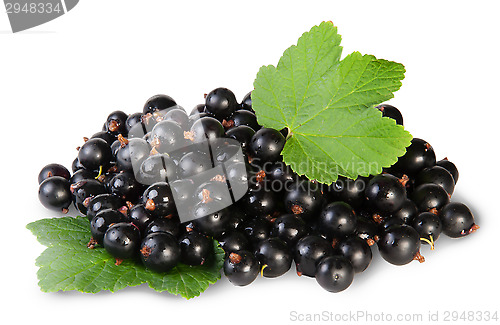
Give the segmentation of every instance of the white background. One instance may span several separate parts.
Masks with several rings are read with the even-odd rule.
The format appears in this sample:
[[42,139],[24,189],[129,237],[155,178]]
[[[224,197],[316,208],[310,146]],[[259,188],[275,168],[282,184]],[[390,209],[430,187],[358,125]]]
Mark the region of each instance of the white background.
[[[2,251],[1,273],[2,319],[19,322],[63,324],[110,324],[117,321],[179,324],[183,323],[280,324],[292,323],[289,313],[344,313],[364,311],[374,314],[421,313],[425,324],[429,312],[464,311],[498,311],[498,232],[499,226],[498,187],[499,32],[498,5],[496,1],[366,1],[248,1],[112,1],[84,0],[63,17],[25,32],[12,35],[5,12],[0,12],[0,107],[3,123],[0,132]],[[332,20],[343,37],[344,56],[355,50],[405,64],[407,71],[403,86],[391,102],[402,111],[407,129],[416,137],[424,138],[432,144],[439,159],[446,156],[458,166],[461,175],[453,199],[467,203],[475,214],[481,229],[469,237],[456,240],[440,237],[434,252],[426,246],[421,250],[427,261],[398,267],[385,263],[376,252],[372,264],[365,273],[357,275],[351,287],[340,294],[330,294],[319,287],[314,279],[296,276],[293,270],[277,280],[260,278],[245,288],[234,287],[224,278],[199,297],[188,301],[165,293],[157,293],[144,286],[124,289],[116,293],[85,294],[76,292],[42,293],[37,286],[35,259],[44,249],[25,228],[26,223],[56,215],[42,207],[37,198],[37,173],[46,163],[58,162],[70,167],[82,138],[99,131],[108,113],[117,109],[132,113],[140,110],[147,97],[159,93],[167,93],[188,110],[203,100],[203,94],[220,85],[232,89],[239,100],[250,90],[258,68],[265,64],[276,64],[282,52],[304,32],[324,20]]]

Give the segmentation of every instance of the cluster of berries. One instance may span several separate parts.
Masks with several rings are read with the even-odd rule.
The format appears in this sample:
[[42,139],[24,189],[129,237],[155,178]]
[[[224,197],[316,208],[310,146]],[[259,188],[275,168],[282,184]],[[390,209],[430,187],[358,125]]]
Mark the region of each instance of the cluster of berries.
[[[71,204],[88,217],[92,237],[88,246],[102,245],[120,264],[124,259],[139,258],[147,268],[159,272],[167,272],[179,263],[195,266],[202,265],[214,256],[212,238],[217,240],[225,252],[224,273],[233,284],[243,286],[252,283],[259,274],[266,277],[277,277],[286,273],[294,261],[299,275],[315,277],[320,285],[328,291],[337,292],[344,290],[351,284],[354,274],[366,270],[372,259],[371,245],[377,244],[382,257],[392,264],[403,265],[415,259],[423,261],[420,251],[421,242],[433,247],[441,232],[451,237],[465,236],[477,229],[472,213],[464,204],[449,202],[459,175],[454,163],[445,159],[437,162],[432,146],[417,137],[397,163],[379,175],[354,179],[341,178],[329,187],[296,174],[282,160],[281,152],[286,142],[287,131],[260,127],[253,109],[249,92],[239,104],[232,91],[218,87],[205,96],[205,104],[197,105],[189,115],[169,96],[157,95],[147,101],[142,112],[128,115],[121,111],[111,112],[101,130],[80,146],[72,167],[73,174],[59,164],[46,165],[39,174],[39,199],[45,207],[66,213]],[[392,105],[380,105],[383,115],[395,119],[398,124],[403,124],[401,113]]]

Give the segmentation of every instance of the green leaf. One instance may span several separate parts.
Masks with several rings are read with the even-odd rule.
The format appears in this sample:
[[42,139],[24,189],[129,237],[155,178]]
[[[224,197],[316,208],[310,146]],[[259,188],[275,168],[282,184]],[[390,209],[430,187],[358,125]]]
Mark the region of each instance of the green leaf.
[[405,72],[403,65],[354,52],[341,60],[340,37],[332,23],[324,22],[302,35],[296,44],[285,51],[277,66],[265,66],[260,69],[255,80],[252,95],[252,104],[261,125],[276,129],[288,128],[289,135],[282,154],[285,162],[296,172],[323,183],[331,183],[337,180],[339,175],[351,178],[381,173],[383,167],[388,167],[395,163],[398,157],[403,155],[412,138],[410,134],[392,120],[384,117],[374,106],[393,97],[393,93],[399,89]]
[[81,292],[94,293],[104,290],[115,291],[130,286],[135,286],[146,283],[155,290],[161,292],[166,291],[188,299],[198,296],[211,285],[221,278],[221,269],[224,257],[224,252],[218,245],[217,241],[214,241],[214,257],[204,265],[196,267],[180,264],[168,272],[163,274],[149,271],[139,261],[125,260],[119,266],[115,265],[115,259],[100,247],[90,249],[85,247],[91,236],[87,219],[83,217],[64,217],[58,218],[44,219],[28,224],[27,228],[35,235],[39,242],[49,247],[36,259],[36,265],[40,267],[38,273],[39,285],[42,291],[47,292],[76,290]]

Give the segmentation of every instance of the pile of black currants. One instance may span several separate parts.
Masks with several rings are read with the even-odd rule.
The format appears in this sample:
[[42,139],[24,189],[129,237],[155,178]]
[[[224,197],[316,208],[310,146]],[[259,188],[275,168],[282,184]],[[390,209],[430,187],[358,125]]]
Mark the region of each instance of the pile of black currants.
[[[212,239],[216,239],[225,252],[224,273],[233,284],[240,286],[249,285],[259,275],[272,278],[284,275],[295,261],[297,274],[314,277],[323,288],[332,292],[342,291],[350,285],[356,273],[363,272],[370,264],[372,257],[371,245],[376,244],[382,257],[391,264],[404,265],[414,260],[423,261],[420,251],[421,243],[433,245],[442,233],[453,238],[467,235],[478,229],[471,212],[463,203],[449,202],[458,178],[458,169],[447,158],[437,162],[433,148],[424,140],[415,138],[397,163],[378,175],[353,180],[341,177],[329,187],[298,175],[282,161],[281,152],[286,142],[287,130],[276,130],[260,126],[252,107],[250,92],[239,104],[232,92],[225,88],[217,88],[205,96],[205,104],[197,105],[189,115],[168,95],[156,95],[147,101],[142,112],[128,115],[121,111],[113,111],[108,117],[101,131],[85,139],[72,166],[73,174],[60,164],[46,165],[39,174],[39,199],[45,207],[67,213],[71,203],[88,218],[92,236],[87,247],[103,246],[115,259],[118,266],[124,259],[140,259],[147,269],[158,272],[167,272],[179,263],[195,266],[202,265],[214,256]],[[392,105],[379,105],[383,115],[395,119],[397,124],[403,124],[401,113]]]

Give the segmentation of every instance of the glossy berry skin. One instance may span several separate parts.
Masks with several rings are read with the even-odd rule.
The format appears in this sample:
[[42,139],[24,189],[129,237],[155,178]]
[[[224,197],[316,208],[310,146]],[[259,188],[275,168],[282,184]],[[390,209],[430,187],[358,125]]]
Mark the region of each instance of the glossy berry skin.
[[260,271],[259,263],[254,255],[248,251],[240,251],[236,253],[232,253],[225,259],[223,267],[224,273],[225,275],[232,284],[238,286],[244,286],[248,285],[254,281],[257,277]]
[[223,205],[222,205],[217,201],[212,201],[205,203],[201,202],[196,205],[193,212],[195,219],[192,221],[196,229],[206,235],[217,238],[221,236],[228,228],[229,223],[231,219],[231,211]]
[[245,235],[245,234],[240,231],[233,230],[225,233],[219,238],[219,243],[222,249],[225,251],[226,255],[228,255],[231,253],[240,251],[245,250],[250,250],[251,246],[249,241]]
[[244,97],[240,105],[241,109],[243,109],[248,110],[253,112],[252,106],[251,91],[244,96]]
[[118,259],[128,259],[133,257],[136,255],[139,248],[141,239],[139,230],[132,224],[124,222],[120,222],[112,225],[109,227],[104,236],[103,243],[104,247],[109,254]]
[[178,166],[178,170],[180,178],[188,178],[202,173],[209,170],[209,169],[213,168],[213,164],[209,156],[201,152],[193,151],[184,155],[179,161]]
[[449,195],[453,194],[455,186],[455,182],[453,177],[451,173],[443,167],[437,166],[426,168],[417,174],[415,181],[415,187],[424,184],[431,183],[439,185],[444,188]]
[[143,184],[151,184],[162,181],[169,183],[177,179],[177,168],[174,162],[170,156],[166,154],[156,154],[148,157],[144,160],[140,166],[139,170],[136,174],[136,177],[139,182]]
[[446,205],[440,210],[439,217],[442,223],[442,230],[444,234],[452,238],[456,238],[465,236],[473,232],[479,228],[474,221],[474,217],[472,213],[468,207],[462,203],[452,202]]
[[268,128],[262,128],[255,133],[250,141],[248,148],[248,151],[252,158],[257,158],[265,162],[274,162],[280,160],[281,152],[284,147],[286,141],[284,136],[278,131],[274,129]]
[[410,145],[407,149],[406,154],[399,158],[397,163],[392,167],[403,172],[409,176],[414,176],[423,169],[428,167],[432,167],[436,163],[436,159],[434,151],[431,145],[427,142],[419,138],[413,138]]
[[89,139],[89,140],[83,144],[79,151],[78,156],[79,161],[86,169],[91,170],[98,170],[101,166],[105,167],[109,165],[109,164],[112,159],[112,154],[110,146],[107,142],[99,138]]
[[181,252],[181,262],[185,264],[194,266],[199,265],[203,265],[212,253],[213,249],[213,245],[211,240],[206,236],[195,231],[191,231],[182,235],[179,239],[179,244]]
[[245,125],[241,125],[241,126],[234,127],[226,131],[226,137],[231,138],[239,142],[243,150],[247,150],[249,144],[251,140],[251,139],[255,133],[255,130],[250,127]]
[[158,218],[151,220],[148,222],[144,232],[145,235],[148,235],[152,233],[163,232],[168,233],[176,237],[180,234],[180,222],[178,218],[171,217],[173,218]]
[[93,239],[98,243],[102,245],[104,236],[109,227],[113,224],[125,221],[125,216],[120,212],[116,210],[112,209],[105,209],[97,213],[95,217],[91,220],[90,225],[91,234]]
[[263,240],[256,244],[255,253],[254,253],[262,268],[262,273],[264,277],[272,278],[280,276],[286,273],[290,269],[292,261],[292,256],[286,243],[278,238],[268,238],[270,239]]
[[176,150],[186,145],[186,139],[184,139],[184,135],[183,130],[180,125],[175,122],[171,120],[163,120],[155,125],[151,132],[151,137],[150,141],[151,146],[155,148],[159,153],[168,153]]
[[423,212],[416,216],[410,220],[410,224],[418,233],[421,238],[430,239],[431,235],[433,241],[437,240],[442,231],[442,224],[440,218],[435,214],[428,212]]
[[400,111],[395,107],[391,105],[385,104],[383,104],[376,107],[378,109],[382,112],[382,116],[384,117],[388,117],[395,120],[397,125],[403,125],[403,117]]
[[196,120],[191,126],[190,131],[192,134],[193,138],[191,139],[193,143],[198,143],[206,141],[216,141],[217,138],[221,138],[224,134],[224,128],[220,121],[212,117],[206,116],[208,117],[203,117]]
[[72,163],[72,169],[73,173],[77,172],[77,171],[82,169],[85,167],[79,162],[78,157],[74,159]]
[[98,175],[97,172],[87,170],[83,168],[78,170],[71,176],[70,180],[70,184],[75,184],[81,181],[87,180],[90,179],[96,179],[94,178]]
[[316,280],[321,287],[327,291],[336,293],[347,289],[351,284],[353,280],[355,272],[351,262],[346,258],[342,256],[330,256],[322,259],[318,264],[316,276]]
[[269,215],[273,213],[277,210],[279,201],[275,193],[271,191],[266,190],[263,188],[253,188],[248,191],[243,197],[240,201],[245,212],[251,216],[264,216]]
[[408,199],[406,199],[403,203],[400,209],[395,212],[391,213],[391,217],[394,218],[401,220],[403,223],[408,224],[410,219],[417,216],[419,212],[415,204],[412,200]]
[[363,204],[366,200],[365,195],[365,190],[367,186],[369,179],[361,176],[354,180],[344,177],[339,177],[339,179],[328,188],[329,192],[335,200],[345,202],[354,206],[358,206]]
[[324,199],[319,187],[315,184],[306,180],[301,180],[290,185],[286,192],[284,200],[285,208],[288,213],[299,215],[305,220],[309,220],[314,216],[318,214],[321,209]]
[[230,90],[226,88],[217,88],[208,93],[205,99],[205,108],[207,112],[215,117],[220,120],[227,118],[232,115],[237,108],[238,104],[235,97],[234,93]]
[[87,209],[87,213],[86,215],[90,222],[101,210],[110,209],[117,210],[125,205],[125,203],[122,199],[115,195],[106,193],[104,194],[100,194],[92,198],[89,202]]
[[351,236],[342,240],[335,246],[335,250],[341,255],[347,258],[351,263],[353,267],[355,273],[360,273],[364,271],[368,267],[371,262],[372,258],[372,252],[368,243],[364,240],[356,236]]
[[93,139],[98,138],[103,140],[111,146],[116,139],[117,139],[117,135],[113,134],[109,132],[104,131],[100,131],[92,135],[93,136],[89,139]]
[[127,126],[126,122],[128,118],[128,115],[122,111],[115,111],[111,113],[110,113],[107,119],[105,124],[106,128],[106,131],[114,135],[122,134],[123,136],[127,136],[128,132]]
[[263,217],[256,217],[254,218],[250,218],[244,221],[239,227],[241,230],[247,237],[252,244],[256,244],[261,241],[269,238],[270,234],[271,227],[271,223],[267,219]]
[[265,173],[266,171],[266,177],[268,177],[270,182],[269,186],[273,190],[277,192],[283,191],[287,189],[291,185],[298,180],[298,175],[293,172],[290,167],[283,162],[279,161],[270,166],[266,166]]
[[167,272],[176,266],[180,260],[181,255],[181,251],[176,238],[170,234],[161,232],[157,233],[153,233],[146,236],[141,242],[139,250],[142,263],[149,269],[156,272]]
[[424,184],[417,187],[413,192],[411,196],[411,200],[416,204],[417,208],[420,212],[425,212],[430,211],[434,209],[439,210],[445,205],[449,202],[449,196],[447,192],[440,185],[429,183],[431,184]]
[[282,240],[291,248],[295,247],[296,243],[303,237],[309,234],[310,228],[302,218],[298,216],[291,214],[287,214],[279,217],[274,221],[272,227],[271,232],[271,236],[276,237]]
[[52,163],[45,166],[40,172],[38,176],[38,183],[40,184],[46,179],[50,177],[57,176],[59,176],[69,180],[71,176],[69,171],[63,166],[59,164]]
[[391,213],[400,209],[406,199],[406,192],[405,188],[397,177],[389,174],[381,174],[372,178],[369,182],[365,190],[365,195],[369,203],[375,211],[385,213]]
[[143,185],[138,183],[134,175],[130,172],[122,172],[117,174],[109,181],[108,185],[108,189],[111,193],[116,195],[127,201],[135,202],[138,200],[144,189]]
[[149,212],[151,211],[147,210],[143,204],[136,204],[128,210],[127,215],[127,221],[133,224],[138,227],[141,232],[141,234],[145,234],[146,228],[152,220],[156,218]]
[[411,227],[406,225],[400,226],[396,225],[391,227],[390,227],[381,233],[379,241],[377,243],[381,256],[388,262],[395,265],[404,265],[410,263],[416,256],[420,249],[420,237],[417,231]]
[[94,179],[87,179],[71,185],[70,189],[72,192],[74,201],[73,202],[76,208],[82,213],[86,215],[87,211],[87,207],[90,202],[92,198],[98,195],[107,193],[106,189],[104,184]]
[[335,237],[340,237],[347,236],[354,233],[356,229],[356,216],[354,211],[350,205],[344,202],[338,201],[339,202],[334,202],[327,205],[323,208],[316,221],[316,230],[328,239],[332,239]]
[[143,204],[145,205],[146,209],[150,211],[154,216],[163,217],[167,216],[176,212],[175,204],[170,187],[167,182],[158,182],[151,185],[144,191],[143,197]]
[[324,238],[314,235],[310,235],[302,238],[296,244],[294,251],[294,258],[296,265],[298,274],[313,277],[316,275],[317,268],[317,264],[323,257],[333,255],[333,248],[331,243]]
[[172,107],[177,105],[175,101],[170,96],[166,95],[163,95],[159,94],[161,95],[155,95],[148,99],[144,106],[143,110],[143,114],[153,113],[165,110]]
[[183,129],[188,129],[189,123],[189,118],[187,114],[184,110],[185,109],[178,108],[174,109],[171,109],[164,115],[163,120],[166,121],[172,121],[176,123]]
[[436,161],[436,165],[444,168],[453,176],[455,184],[457,183],[459,176],[459,172],[455,164],[447,159],[448,158],[445,158],[441,160],[437,162]]
[[375,239],[378,238],[379,229],[379,225],[375,223],[372,219],[368,219],[364,217],[358,216],[357,217],[356,228],[355,235],[364,240],[370,243],[369,245],[373,245],[375,243]]
[[134,138],[127,140],[128,143],[120,146],[116,153],[116,160],[118,168],[123,171],[132,171],[135,165],[137,169],[137,167],[141,166],[141,163],[149,157],[152,148],[147,141],[141,138]]
[[244,125],[250,127],[254,130],[260,129],[260,125],[258,124],[256,115],[248,110],[237,110],[228,119],[223,121],[223,125],[228,129]]
[[60,176],[53,176],[46,179],[40,184],[38,193],[38,197],[43,206],[49,209],[59,211],[65,213],[70,205],[72,201],[72,194],[70,190],[70,184],[68,180]]
[[127,133],[136,125],[141,124],[143,114],[141,113],[133,113],[128,116],[125,123],[127,131]]

